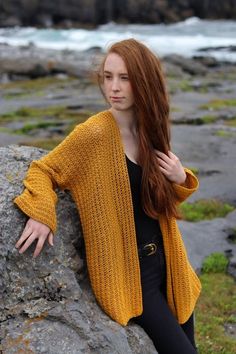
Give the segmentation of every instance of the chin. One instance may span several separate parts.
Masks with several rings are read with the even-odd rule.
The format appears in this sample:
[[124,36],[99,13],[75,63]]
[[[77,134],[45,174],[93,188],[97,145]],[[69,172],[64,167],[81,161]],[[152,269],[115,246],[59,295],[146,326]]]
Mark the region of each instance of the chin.
[[128,111],[133,109],[133,107],[127,106],[117,103],[114,104],[113,102],[112,104],[110,103],[111,108],[118,111]]

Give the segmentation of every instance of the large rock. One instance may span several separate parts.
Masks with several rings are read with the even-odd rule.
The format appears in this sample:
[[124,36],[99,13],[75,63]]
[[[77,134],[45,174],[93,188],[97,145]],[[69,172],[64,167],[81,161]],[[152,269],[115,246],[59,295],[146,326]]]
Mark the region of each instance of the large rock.
[[[34,159],[38,159],[45,154],[45,150],[28,147],[21,147],[14,145],[0,148],[1,167],[0,176],[0,265],[0,320],[1,324],[0,339],[2,343],[2,350],[4,354],[22,353],[69,354],[91,353],[98,354],[151,354],[157,353],[151,341],[142,329],[131,321],[124,328],[109,318],[98,305],[91,289],[87,273],[83,240],[78,213],[74,204],[67,192],[58,191],[58,204],[57,208],[58,222],[58,230],[55,238],[54,247],[45,246],[39,258],[33,259],[32,255],[35,245],[31,246],[24,255],[20,255],[14,246],[24,227],[27,218],[12,202],[13,198],[23,190],[22,182],[30,162]],[[231,235],[235,237],[236,221],[236,210],[224,218],[195,223],[179,221],[179,225],[187,248],[190,261],[195,269],[200,271],[202,263],[205,257],[214,252],[224,252],[230,258],[229,273],[236,277],[236,244],[230,241]]]
[[205,66],[196,60],[188,58],[185,58],[180,55],[174,54],[166,56],[165,55],[164,60],[168,63],[170,63],[177,66],[178,67],[180,67],[183,71],[192,75],[203,75],[207,73],[207,70]]
[[108,354],[138,354],[145,354],[157,353],[152,342],[142,329],[131,321],[128,326],[124,327],[111,320],[98,305],[92,292],[87,274],[82,234],[78,215],[75,205],[67,192],[58,192],[59,200],[57,209],[58,221],[58,229],[55,239],[54,247],[45,246],[39,258],[33,259],[32,255],[35,245],[31,246],[24,255],[20,255],[14,246],[24,227],[27,218],[12,202],[15,196],[20,194],[23,188],[22,182],[30,162],[34,159],[38,159],[45,154],[44,150],[28,147],[19,147],[15,145],[7,147],[0,148],[1,167],[0,178],[0,236],[1,240],[0,245],[0,316],[1,328],[0,337],[3,354],[22,353],[73,354],[85,353]]
[[62,51],[58,51],[47,49],[38,48],[31,44],[27,46],[17,47],[11,46],[4,44],[0,44],[0,73],[7,73],[10,77],[15,75],[26,76],[32,78],[36,78],[46,76],[52,74],[63,73],[80,78],[83,77],[88,77],[91,72],[91,68],[93,67],[101,61],[102,56],[98,47],[85,52],[79,52],[67,50]]

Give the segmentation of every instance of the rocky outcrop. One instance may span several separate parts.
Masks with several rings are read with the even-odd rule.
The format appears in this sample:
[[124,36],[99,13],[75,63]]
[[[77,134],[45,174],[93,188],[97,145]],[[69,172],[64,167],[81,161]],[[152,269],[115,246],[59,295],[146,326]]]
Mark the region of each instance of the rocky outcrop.
[[29,25],[37,25],[47,27],[58,24],[65,27],[69,27],[81,24],[90,24],[94,25],[104,23],[111,21],[117,21],[138,23],[143,22],[145,23],[174,22],[182,20],[192,16],[197,16],[201,18],[236,18],[236,5],[234,0],[219,1],[197,0],[137,0],[117,1],[111,0],[107,1],[89,0],[55,0],[51,3],[46,0],[17,0],[2,0],[0,4],[0,26]]
[[213,1],[205,0],[200,1],[198,0],[190,0],[189,3],[190,3],[195,15],[201,18],[209,18],[213,19],[218,18],[235,18],[236,16],[236,4],[234,0],[229,0],[225,1],[217,0]]
[[[4,81],[1,78],[3,74],[7,74],[10,81],[20,77],[22,79],[44,77],[49,75],[64,74],[79,78],[87,78],[95,77],[96,70],[104,55],[101,48],[95,47],[83,52],[72,50],[64,50],[58,51],[42,48],[38,48],[32,44],[25,46],[16,47],[0,43],[0,81]],[[173,71],[177,74],[180,74],[184,72],[193,75],[205,75],[209,67],[216,67],[221,65],[221,62],[217,61],[211,57],[204,57],[186,58],[177,54],[174,54],[163,57],[164,64],[168,66],[168,72]],[[227,63],[228,66],[232,64]]]
[[98,305],[91,290],[87,274],[82,234],[77,210],[68,193],[64,192],[58,192],[59,200],[57,211],[58,219],[58,229],[55,239],[54,247],[45,246],[43,251],[38,258],[32,259],[33,245],[24,255],[20,255],[14,246],[24,227],[27,218],[12,202],[13,198],[22,192],[22,181],[30,162],[34,159],[39,159],[46,151],[29,147],[20,147],[13,145],[0,149],[1,166],[0,179],[0,270],[1,274],[0,283],[0,314],[1,330],[0,335],[1,349],[4,354],[21,353],[45,353],[49,354],[60,353],[71,354],[88,353],[115,354],[133,353],[147,354],[156,353],[154,346],[143,330],[131,321],[128,326],[123,327],[110,319],[101,309]]
[[[78,212],[68,192],[57,191],[58,195],[57,215],[58,219],[58,229],[53,248],[46,244],[39,258],[33,259],[32,255],[35,245],[31,246],[24,255],[20,255],[14,246],[24,227],[27,218],[12,202],[15,196],[20,194],[23,187],[22,182],[30,162],[34,159],[38,159],[45,154],[45,150],[29,147],[10,145],[0,148],[1,167],[0,178],[0,270],[1,274],[0,283],[0,318],[1,328],[0,333],[1,349],[4,354],[22,353],[69,354],[91,353],[98,354],[154,354],[156,351],[150,339],[141,328],[130,321],[127,327],[123,327],[110,319],[98,305],[91,289],[87,273],[85,251]],[[236,244],[232,242],[230,238],[236,227],[236,210],[224,218],[193,223],[183,221],[179,222],[190,260],[194,268],[200,271],[202,262],[207,255],[216,252],[224,252],[230,259],[229,273],[236,277]]]
[[23,77],[26,76],[32,79],[60,73],[65,73],[71,76],[80,77],[88,77],[91,72],[91,68],[95,68],[94,66],[101,56],[99,48],[95,48],[84,52],[68,51],[67,50],[61,51],[56,51],[48,49],[40,49],[31,44],[24,47],[15,47],[4,44],[0,44],[0,73],[8,73],[10,77],[19,76]]

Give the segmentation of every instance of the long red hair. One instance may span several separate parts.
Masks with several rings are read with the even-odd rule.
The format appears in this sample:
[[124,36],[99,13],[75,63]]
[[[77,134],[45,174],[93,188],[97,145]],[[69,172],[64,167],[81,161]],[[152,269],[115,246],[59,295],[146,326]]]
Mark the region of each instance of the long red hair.
[[172,184],[163,174],[160,170],[156,155],[153,149],[155,149],[167,154],[170,149],[170,126],[169,113],[170,109],[168,96],[166,91],[166,87],[160,61],[146,46],[134,39],[127,39],[113,44],[108,51],[101,65],[98,76],[98,81],[101,88],[103,80],[103,71],[106,58],[110,53],[116,53],[124,60],[134,95],[134,108],[137,119],[138,138],[139,138],[138,162],[142,168],[142,186],[141,190],[143,209],[150,217],[157,219],[160,214],[164,214],[168,217],[172,216],[177,217],[176,201],[177,197]]

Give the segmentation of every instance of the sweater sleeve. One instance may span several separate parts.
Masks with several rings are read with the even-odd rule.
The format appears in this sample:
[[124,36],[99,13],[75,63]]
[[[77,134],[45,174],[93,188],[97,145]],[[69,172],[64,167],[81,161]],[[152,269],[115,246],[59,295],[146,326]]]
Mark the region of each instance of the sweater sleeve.
[[76,126],[72,132],[53,150],[39,160],[32,161],[23,182],[25,188],[22,194],[16,197],[13,201],[26,215],[49,226],[53,233],[55,233],[57,227],[56,212],[57,194],[55,192],[55,188],[59,187],[61,189],[69,189],[70,180],[75,178],[75,174],[80,168],[81,162],[83,158],[82,153],[87,143],[87,136],[84,134],[86,127],[84,123]]
[[199,185],[198,179],[197,178],[193,173],[192,171],[186,168],[185,169],[186,175],[186,179],[184,184],[180,185],[173,183],[174,188],[177,196],[178,203],[180,203],[184,201],[186,199],[193,193],[198,189]]

